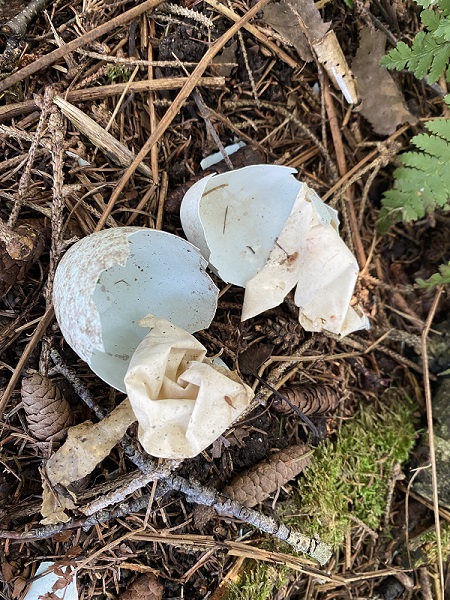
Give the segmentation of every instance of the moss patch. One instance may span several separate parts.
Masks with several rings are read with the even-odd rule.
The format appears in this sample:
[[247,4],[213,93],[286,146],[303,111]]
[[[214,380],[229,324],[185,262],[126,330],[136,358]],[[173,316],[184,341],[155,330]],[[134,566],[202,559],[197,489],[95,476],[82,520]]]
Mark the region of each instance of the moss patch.
[[226,600],[266,600],[271,597],[274,589],[279,589],[287,584],[291,571],[288,567],[274,566],[268,563],[251,561],[245,561],[241,579],[238,583],[234,583],[230,585],[228,594]]
[[401,391],[391,391],[371,406],[362,406],[359,414],[352,421],[344,424],[335,441],[327,441],[315,451],[311,464],[299,481],[297,503],[297,512],[303,515],[290,520],[290,524],[309,534],[317,533],[326,542],[338,548],[350,526],[352,515],[360,519],[369,527],[376,530],[386,509],[388,487],[394,466],[406,460],[415,441],[416,433],[413,402]]
[[[425,564],[434,564],[438,562],[438,557],[436,535],[434,530],[422,534],[411,546],[413,561],[416,567]],[[444,562],[450,558],[450,523],[447,522],[441,525],[441,539],[442,557]]]

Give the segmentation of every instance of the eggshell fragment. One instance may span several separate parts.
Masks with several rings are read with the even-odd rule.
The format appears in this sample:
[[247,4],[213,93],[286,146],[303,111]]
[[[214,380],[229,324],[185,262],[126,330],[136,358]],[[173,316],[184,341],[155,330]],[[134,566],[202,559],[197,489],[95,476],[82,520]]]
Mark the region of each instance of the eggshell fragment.
[[242,286],[263,267],[283,226],[291,211],[297,194],[302,184],[292,176],[297,170],[275,165],[254,165],[222,174],[207,176],[192,186],[183,198],[180,211],[182,226],[189,241],[199,248],[202,254],[209,262],[212,269],[226,282]]
[[[53,562],[42,562],[37,570],[35,575],[36,579],[32,583],[23,600],[40,600],[41,598],[50,597],[55,599],[74,600],[78,600],[78,595],[76,577],[76,571],[72,575],[73,567],[65,566],[60,566]],[[48,573],[41,575],[53,567],[56,567],[57,571],[51,570]]]
[[65,339],[80,357],[87,362],[95,373],[115,388],[125,392],[124,378],[131,356],[146,334],[146,330],[139,326],[139,320],[150,313],[169,320],[191,333],[208,327],[214,315],[217,305],[218,289],[205,271],[206,262],[195,247],[181,238],[165,232],[137,227],[121,227],[102,231],[83,238],[68,250],[58,266],[55,277],[53,298],[56,316]]
[[299,322],[308,331],[326,331],[345,336],[353,330],[369,327],[368,319],[363,315],[358,315],[350,305],[358,274],[358,267],[355,257],[341,239],[336,229],[337,219],[335,211],[326,206],[308,186],[304,185],[298,194],[292,211],[265,265],[256,276],[247,282],[242,313],[242,321],[280,304],[290,290],[297,286],[294,297],[295,304],[299,307]]
[[299,321],[307,331],[327,331],[343,335],[369,326],[368,319],[359,311],[350,305],[359,270],[356,259],[339,236],[337,212],[323,203],[314,190],[292,177],[296,170],[272,165],[257,165],[203,178],[192,186],[183,199],[180,212],[183,228],[189,240],[199,247],[210,266],[224,281],[245,287],[242,321],[279,305],[296,285],[295,301],[299,309]]

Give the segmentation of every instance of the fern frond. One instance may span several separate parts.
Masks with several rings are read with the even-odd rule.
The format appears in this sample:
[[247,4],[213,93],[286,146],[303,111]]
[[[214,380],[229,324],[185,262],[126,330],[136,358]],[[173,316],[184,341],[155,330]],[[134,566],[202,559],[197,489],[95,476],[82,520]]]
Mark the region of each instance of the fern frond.
[[439,267],[439,272],[432,275],[428,280],[419,279],[418,278],[416,282],[420,288],[429,288],[434,287],[438,285],[450,285],[450,261],[448,264],[444,264]]
[[403,42],[399,42],[390,52],[381,59],[380,64],[388,68],[398,70],[406,69],[412,71],[418,79],[423,79],[426,75],[430,83],[436,82],[447,68],[450,60],[450,45],[443,38],[435,38],[431,32],[420,31],[415,37],[411,47]]
[[434,2],[427,0],[416,0],[418,4],[425,7],[420,16],[424,29],[414,37],[411,47],[401,41],[382,59],[380,64],[390,69],[399,70],[408,69],[420,80],[427,76],[429,83],[434,83],[448,70],[450,59],[450,6],[450,0],[438,0]]
[[436,38],[441,38],[445,40],[445,41],[449,41],[450,39],[450,19],[447,17],[445,17],[440,20],[438,27],[434,30],[433,35]]
[[400,158],[403,166],[395,170],[394,174],[395,184],[393,189],[385,192],[378,221],[378,225],[381,231],[386,231],[392,224],[402,221],[407,222],[419,219],[438,208],[450,211],[450,170],[448,166],[450,162],[450,119],[437,119],[425,125],[428,133],[420,134],[412,138],[412,142],[418,151],[404,153]]

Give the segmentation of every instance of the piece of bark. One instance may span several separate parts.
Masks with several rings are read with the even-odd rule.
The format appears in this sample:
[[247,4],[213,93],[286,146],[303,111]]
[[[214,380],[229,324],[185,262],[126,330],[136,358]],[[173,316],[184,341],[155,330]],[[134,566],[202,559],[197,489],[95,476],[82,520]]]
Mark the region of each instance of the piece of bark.
[[67,429],[72,423],[73,418],[71,409],[67,401],[63,396],[59,388],[55,386],[49,378],[34,371],[23,378],[22,383],[22,400],[26,415],[28,426],[33,436],[40,441],[59,441],[63,439]]
[[[332,387],[325,385],[290,385],[279,390],[280,394],[286,397],[292,405],[296,406],[303,414],[316,416],[330,413],[337,407],[339,400],[338,394]],[[292,407],[280,397],[274,395],[272,406],[277,413],[284,414],[289,414],[293,412]]]
[[360,112],[371,124],[375,133],[382,135],[390,135],[396,130],[397,126],[405,122],[413,124],[417,122],[417,118],[412,115],[407,108],[401,92],[393,78],[386,69],[380,66],[380,58],[385,55],[386,37],[382,32],[370,27],[364,27],[361,31],[359,46],[352,64],[352,69],[357,81],[358,92],[361,98]]
[[31,266],[40,256],[44,248],[44,237],[41,231],[34,227],[26,223],[20,224],[13,229],[8,228],[6,224],[0,223],[0,299],[4,296],[16,282],[23,280],[28,270]]
[[309,447],[303,443],[275,453],[265,460],[234,478],[231,483],[222,490],[223,494],[249,508],[263,501],[279,488],[298,475],[310,463],[310,454]]
[[[230,171],[224,160],[222,160],[209,169],[202,172],[188,180],[185,184],[180,185],[173,189],[167,196],[164,207],[166,212],[170,214],[178,214],[182,200],[187,191],[198,181],[208,175],[222,173]],[[252,165],[265,163],[266,161],[264,153],[258,149],[250,146],[244,146],[232,155],[232,159],[233,165],[236,169]]]
[[158,581],[157,577],[153,574],[144,574],[132,583],[124,593],[120,595],[119,600],[161,600],[163,595],[164,587],[162,583]]

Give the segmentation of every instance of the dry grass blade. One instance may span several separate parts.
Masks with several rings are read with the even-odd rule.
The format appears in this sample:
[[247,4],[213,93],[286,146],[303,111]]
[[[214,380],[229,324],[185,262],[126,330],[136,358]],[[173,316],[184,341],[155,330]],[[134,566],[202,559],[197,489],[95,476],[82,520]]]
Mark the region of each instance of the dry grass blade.
[[[133,153],[122,144],[113,136],[82,111],[59,96],[55,96],[54,101],[66,118],[84,135],[98,148],[104,152],[114,162],[120,166],[125,167],[129,166],[133,161],[134,157]],[[151,171],[147,165],[140,163],[136,169],[149,178],[152,176]]]
[[433,502],[433,507],[435,522],[436,540],[438,560],[439,580],[441,591],[441,597],[444,598],[445,594],[445,586],[440,524],[436,461],[433,422],[432,401],[430,383],[428,362],[427,339],[444,288],[440,285],[437,289],[422,335],[422,359],[424,379],[424,385],[428,431],[431,468],[432,472]]

